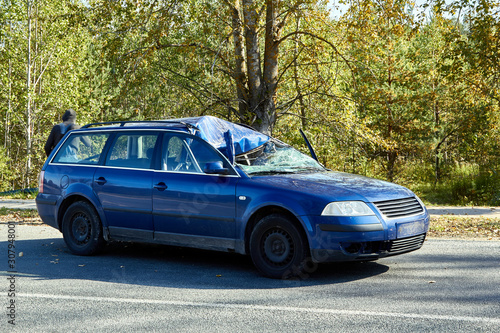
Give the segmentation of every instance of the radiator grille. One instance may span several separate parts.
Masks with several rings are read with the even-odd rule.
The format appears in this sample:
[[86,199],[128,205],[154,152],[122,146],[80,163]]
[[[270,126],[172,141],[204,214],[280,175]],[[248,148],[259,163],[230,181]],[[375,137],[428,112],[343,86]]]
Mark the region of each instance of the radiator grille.
[[387,251],[392,254],[402,253],[416,250],[422,247],[426,236],[426,234],[419,235],[406,238],[393,240],[390,243]]
[[400,199],[394,200],[375,202],[374,203],[383,215],[388,218],[397,218],[410,216],[419,214],[423,212],[423,208],[415,197]]

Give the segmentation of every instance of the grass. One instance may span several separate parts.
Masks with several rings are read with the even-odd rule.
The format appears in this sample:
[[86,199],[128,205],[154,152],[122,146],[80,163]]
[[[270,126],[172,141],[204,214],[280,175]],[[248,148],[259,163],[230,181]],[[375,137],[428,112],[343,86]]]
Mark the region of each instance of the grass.
[[0,197],[2,199],[35,199],[38,193],[38,191],[37,190],[29,191],[24,191],[18,190],[20,191],[1,192],[4,193],[9,193],[7,194],[2,194]]
[[412,178],[403,178],[403,184],[413,190],[426,204],[439,205],[464,206],[500,206],[500,174],[494,170],[482,170],[479,166],[465,164],[461,165],[457,165],[453,168],[436,184],[433,179],[429,174],[429,170],[420,170],[416,167],[409,167],[407,173],[412,173]]
[[466,206],[500,206],[500,193],[497,187],[493,187],[489,185],[482,186],[481,184],[477,184],[476,180],[466,179],[467,180],[462,179],[436,185],[423,184],[415,186],[413,189],[426,204],[435,205]]
[[42,225],[43,223],[38,214],[38,211],[35,209],[11,209],[3,207],[0,210],[0,223],[14,222],[20,225]]
[[38,212],[36,209],[12,209],[4,207],[0,208],[0,216],[12,216],[18,218],[37,218],[39,217]]

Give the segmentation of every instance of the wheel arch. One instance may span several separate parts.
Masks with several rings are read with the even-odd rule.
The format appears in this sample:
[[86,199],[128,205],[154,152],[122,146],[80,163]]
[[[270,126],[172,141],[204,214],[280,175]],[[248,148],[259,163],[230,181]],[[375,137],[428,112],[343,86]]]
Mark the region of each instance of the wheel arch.
[[260,208],[251,215],[246,224],[245,228],[244,239],[245,249],[245,253],[249,254],[249,244],[251,234],[253,230],[256,225],[263,217],[274,214],[280,214],[288,218],[294,225],[301,234],[306,242],[306,247],[310,253],[309,239],[308,235],[304,226],[297,216],[287,209],[283,207],[275,205],[271,205],[269,206],[265,206]]
[[76,202],[81,201],[88,203],[95,211],[99,218],[101,223],[104,238],[108,241],[108,235],[104,217],[102,213],[98,208],[94,202],[87,197],[83,195],[79,194],[75,194],[64,198],[59,207],[57,214],[57,218],[58,228],[62,233],[62,224],[64,215],[67,210],[72,204]]

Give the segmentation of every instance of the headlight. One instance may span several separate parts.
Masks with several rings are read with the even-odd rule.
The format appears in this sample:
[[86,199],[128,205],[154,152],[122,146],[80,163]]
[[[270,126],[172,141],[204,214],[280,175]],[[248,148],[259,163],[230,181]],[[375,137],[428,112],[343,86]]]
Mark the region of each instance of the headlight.
[[342,202],[333,202],[328,204],[324,209],[321,215],[324,216],[364,216],[375,215],[373,211],[362,201],[346,201]]

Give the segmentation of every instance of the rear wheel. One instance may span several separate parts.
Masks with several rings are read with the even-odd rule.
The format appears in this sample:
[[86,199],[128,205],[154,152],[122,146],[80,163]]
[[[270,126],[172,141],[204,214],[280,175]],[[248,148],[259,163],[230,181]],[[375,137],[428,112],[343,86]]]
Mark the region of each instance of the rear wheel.
[[97,253],[103,248],[105,241],[103,237],[102,226],[99,217],[94,209],[89,203],[82,201],[77,201],[69,206],[63,217],[62,226],[62,231],[65,243],[72,253],[79,255],[92,255]]
[[272,214],[261,219],[254,228],[250,237],[250,254],[253,262],[262,275],[272,278],[283,279],[299,275],[303,272],[306,259],[308,255],[307,246],[307,242],[302,234],[292,222],[286,217],[280,214]]

